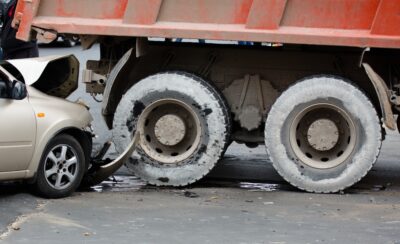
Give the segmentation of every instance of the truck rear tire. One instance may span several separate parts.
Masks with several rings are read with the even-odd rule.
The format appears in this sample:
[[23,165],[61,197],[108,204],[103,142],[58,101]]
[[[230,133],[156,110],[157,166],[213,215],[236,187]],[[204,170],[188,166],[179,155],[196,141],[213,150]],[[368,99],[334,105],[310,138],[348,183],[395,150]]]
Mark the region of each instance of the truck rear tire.
[[140,133],[140,139],[137,149],[138,159],[131,159],[127,166],[137,176],[153,185],[166,186],[184,186],[195,182],[207,174],[221,158],[229,140],[230,120],[228,107],[216,89],[199,77],[183,72],[170,72],[158,74],[145,78],[129,89],[122,99],[117,109],[114,120],[113,138],[117,151],[122,152],[128,145],[134,132]]
[[340,191],[354,184],[366,175],[376,161],[380,151],[382,141],[381,126],[375,109],[368,98],[357,88],[342,78],[333,76],[324,76],[320,75],[306,78],[289,88],[277,99],[268,116],[265,129],[265,145],[275,168],[283,178],[298,188],[311,192],[327,193]]

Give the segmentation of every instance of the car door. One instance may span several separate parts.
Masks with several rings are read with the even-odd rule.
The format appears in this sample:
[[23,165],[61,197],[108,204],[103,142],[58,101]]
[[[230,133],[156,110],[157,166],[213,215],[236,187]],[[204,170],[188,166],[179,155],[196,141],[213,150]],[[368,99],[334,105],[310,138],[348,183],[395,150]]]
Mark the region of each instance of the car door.
[[32,158],[35,146],[36,128],[36,120],[34,112],[27,97],[21,100],[16,100],[10,99],[9,89],[7,88],[15,78],[14,78],[1,67],[0,68],[0,172],[5,172],[18,171],[27,169]]

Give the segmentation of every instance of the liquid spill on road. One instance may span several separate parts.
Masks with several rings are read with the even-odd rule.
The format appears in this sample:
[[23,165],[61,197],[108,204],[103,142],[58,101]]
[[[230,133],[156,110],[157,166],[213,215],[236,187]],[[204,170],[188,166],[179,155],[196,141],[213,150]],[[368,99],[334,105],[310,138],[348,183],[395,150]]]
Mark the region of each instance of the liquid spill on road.
[[[223,180],[223,181],[212,179],[205,179],[191,186],[191,188],[213,187],[218,188],[226,187],[231,188],[237,188],[244,189],[249,191],[258,192],[292,191],[299,192],[300,190],[290,185],[283,182],[276,182],[272,183],[264,182],[247,182],[229,181]],[[122,175],[112,177],[98,185],[91,187],[91,191],[98,192],[120,192],[137,191],[147,189],[172,189],[169,187],[158,187],[147,185],[145,182],[134,176],[120,176]],[[343,193],[352,194],[366,194],[375,192],[379,191],[383,191],[387,188],[374,185],[375,186],[369,186],[360,187],[360,184],[348,189]]]
[[[105,181],[98,185],[91,187],[91,190],[95,192],[117,192],[136,191],[144,189],[152,189],[154,188],[159,189],[163,189],[163,187],[153,187],[146,184],[147,183],[134,176],[114,176]],[[239,188],[251,191],[262,191],[266,192],[281,191],[283,190],[288,191],[296,191],[295,188],[285,184],[275,183],[264,183],[242,182],[235,182],[212,180],[204,180],[192,186],[195,188],[198,187],[220,187]]]
[[91,187],[92,190],[96,192],[120,192],[140,190],[146,186],[146,183],[134,176],[114,176],[103,182],[102,183],[93,187]]
[[290,185],[285,182],[258,182],[236,181],[230,181],[214,179],[205,179],[194,185],[196,187],[220,187],[237,188],[244,189],[249,191],[260,192],[288,191],[299,191],[298,189]]
[[242,182],[240,182],[239,185],[240,188],[246,189],[250,191],[258,191],[271,192],[275,191],[284,190],[288,189],[290,187],[280,184],[261,183]]

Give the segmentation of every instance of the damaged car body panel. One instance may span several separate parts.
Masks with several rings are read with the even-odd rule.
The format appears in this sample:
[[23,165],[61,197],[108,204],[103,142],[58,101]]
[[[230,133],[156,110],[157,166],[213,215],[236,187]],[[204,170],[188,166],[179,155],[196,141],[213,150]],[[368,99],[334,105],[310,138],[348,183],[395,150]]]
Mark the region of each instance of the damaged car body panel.
[[[22,59],[8,60],[3,62],[2,66],[18,78],[15,70],[13,71],[14,68],[21,74],[26,85],[31,86],[49,95],[62,98],[66,98],[78,88],[79,72],[79,62],[74,55],[68,55],[66,56],[54,56],[26,59]],[[13,67],[10,67],[10,63]]]
[[91,123],[93,119],[85,105],[63,99],[77,89],[79,63],[74,56],[33,59],[25,59],[0,62],[0,117],[4,119],[0,121],[0,180],[26,180],[31,183],[40,195],[49,198],[58,198],[68,196],[74,192],[80,183],[89,166],[92,143]]
[[[18,178],[30,178],[34,176],[42,153],[48,141],[53,137],[67,130],[79,130],[83,132],[86,127],[88,127],[93,119],[85,106],[77,103],[70,102],[64,99],[51,96],[39,90],[33,86],[26,86],[28,96],[18,101],[16,100],[0,98],[0,105],[4,105],[1,110],[8,119],[0,129],[3,133],[0,142],[5,141],[9,141],[3,130],[9,130],[13,141],[16,137],[20,141],[25,142],[24,146],[31,148],[35,152],[24,150],[24,155],[29,154],[24,157],[24,163],[19,163],[20,166],[14,164],[14,168],[4,168],[6,162],[2,162],[0,170],[0,180],[6,180]],[[6,65],[1,65],[0,71],[6,75],[10,83],[17,81],[21,74],[16,73],[20,70],[12,69]],[[8,151],[5,158],[1,159],[5,161],[13,159],[12,154]],[[32,135],[28,141],[25,135],[31,135]],[[28,79],[28,83],[32,83],[33,79]],[[11,125],[8,129],[7,124]],[[25,109],[24,113],[21,109]]]
[[[93,119],[89,112],[87,111],[86,107],[77,103],[69,102],[63,99],[50,96],[40,91],[33,87],[28,87],[29,99],[37,118],[37,127],[36,152],[43,152],[46,146],[47,142],[57,135],[69,131],[80,132],[83,136],[85,129],[89,126]],[[36,153],[32,159],[26,175],[27,178],[33,177],[38,166],[38,162],[40,161],[41,153]],[[45,117],[39,118],[44,115]]]
[[[21,59],[4,61],[0,64],[0,68],[10,81],[17,80],[24,81],[29,95],[25,101],[30,104],[31,113],[32,120],[36,114],[37,119],[30,123],[34,128],[29,129],[37,136],[32,140],[29,158],[31,158],[30,163],[26,162],[23,166],[13,172],[8,172],[0,170],[0,180],[5,179],[13,179],[22,178],[27,179],[35,177],[44,150],[48,142],[57,135],[65,133],[80,134],[83,141],[91,140],[91,133],[86,129],[93,119],[85,106],[81,104],[66,101],[64,98],[66,98],[77,89],[79,76],[79,62],[73,54],[66,56],[55,56],[27,59]],[[103,160],[100,158],[90,158],[91,152],[91,141],[89,146],[86,151],[87,156],[87,167],[91,169],[86,174],[84,182],[90,185],[98,184],[107,178],[120,168],[128,159],[132,154],[136,146],[138,136],[134,135],[131,143],[124,152],[119,157],[112,161]]]

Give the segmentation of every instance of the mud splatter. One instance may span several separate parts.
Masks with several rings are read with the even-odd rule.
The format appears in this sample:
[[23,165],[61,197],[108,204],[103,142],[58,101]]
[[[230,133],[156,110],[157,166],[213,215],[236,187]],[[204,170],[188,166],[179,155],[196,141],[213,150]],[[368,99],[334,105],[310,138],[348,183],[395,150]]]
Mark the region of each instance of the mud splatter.
[[207,116],[213,112],[213,110],[209,108],[205,109],[203,111],[205,115],[206,116]]
[[135,101],[134,106],[132,113],[133,117],[137,117],[142,113],[145,108],[145,106],[142,102],[138,101]]
[[158,178],[158,180],[164,183],[168,183],[169,182],[169,178],[165,177],[162,177]]
[[126,123],[127,128],[128,126],[128,131],[131,132],[133,131],[134,127],[134,121],[135,121],[133,117],[132,118],[128,118],[127,122]]

